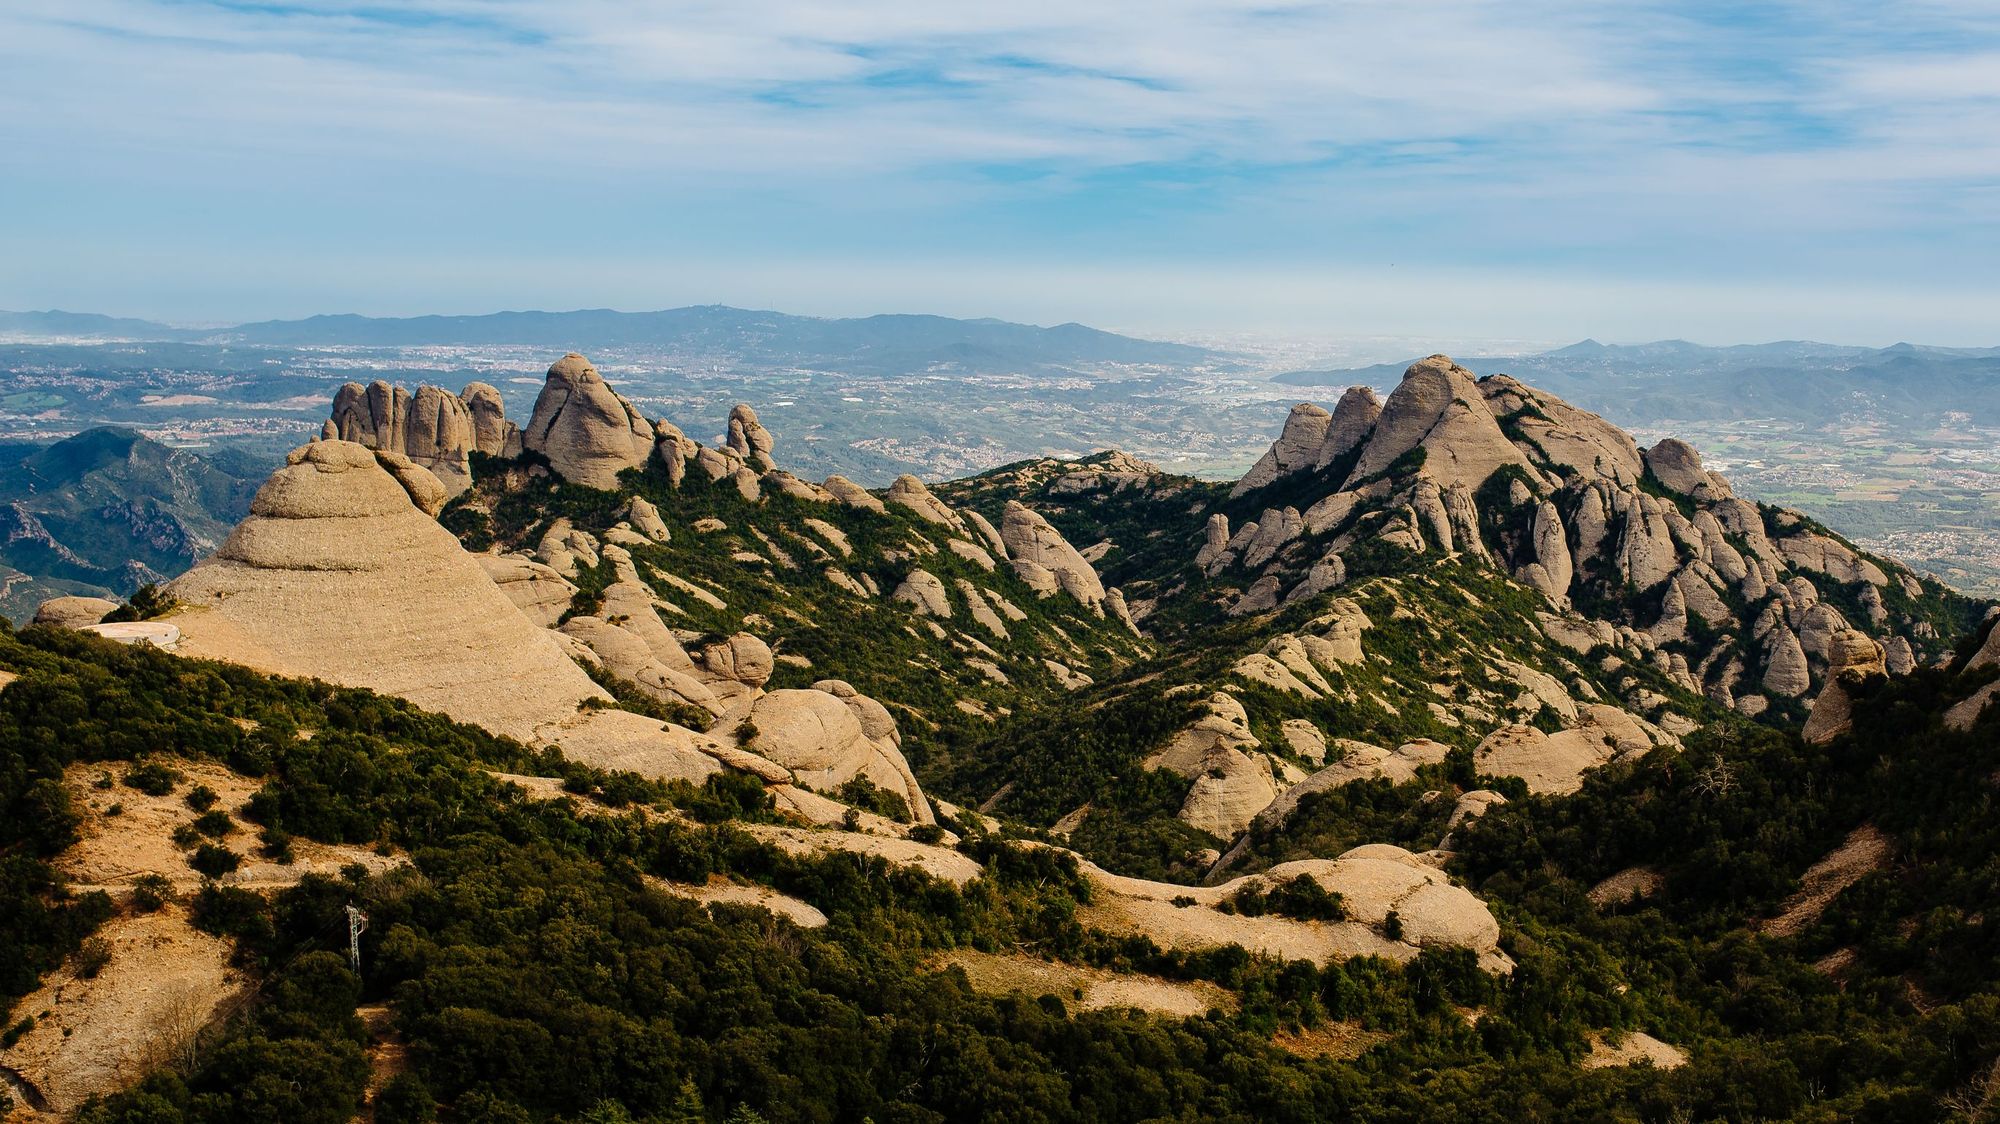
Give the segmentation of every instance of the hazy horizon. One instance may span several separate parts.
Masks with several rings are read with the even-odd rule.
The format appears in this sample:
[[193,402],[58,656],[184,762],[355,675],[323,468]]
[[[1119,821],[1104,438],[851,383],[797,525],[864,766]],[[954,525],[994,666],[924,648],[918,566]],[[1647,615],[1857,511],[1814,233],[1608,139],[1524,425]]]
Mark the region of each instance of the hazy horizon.
[[1181,323],[1151,327],[1114,323],[1095,323],[1075,317],[1029,320],[979,313],[935,312],[923,309],[882,308],[865,311],[814,312],[792,308],[700,301],[681,304],[622,308],[603,306],[536,307],[527,305],[467,309],[366,312],[350,309],[326,309],[272,317],[217,316],[189,319],[158,317],[116,308],[39,306],[0,307],[0,314],[65,313],[145,320],[180,330],[221,330],[252,323],[355,315],[384,319],[408,319],[607,311],[634,316],[694,307],[720,307],[817,319],[841,319],[886,316],[939,316],[968,320],[988,319],[1047,328],[1069,323],[1136,338],[1203,346],[1218,351],[1309,351],[1362,366],[1439,351],[1464,355],[1526,356],[1587,342],[1619,347],[1678,342],[1714,348],[1792,343],[1812,343],[1881,349],[1899,344],[1970,349],[2000,347],[2000,328],[1990,342],[1947,343],[1925,338],[1863,339],[1818,337],[1797,333],[1751,338],[1690,338],[1682,335],[1644,334],[1621,337],[1600,332],[1538,338],[1441,333],[1414,335],[1247,328],[1219,329]]

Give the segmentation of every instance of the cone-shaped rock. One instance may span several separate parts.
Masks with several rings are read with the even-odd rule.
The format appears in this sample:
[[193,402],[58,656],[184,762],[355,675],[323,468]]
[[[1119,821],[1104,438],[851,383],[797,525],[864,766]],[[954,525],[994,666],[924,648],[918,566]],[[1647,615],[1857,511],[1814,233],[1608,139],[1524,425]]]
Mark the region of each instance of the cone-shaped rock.
[[[215,555],[170,584],[168,592],[186,608],[174,617],[183,630],[182,652],[382,691],[505,735],[536,742],[553,741],[592,764],[698,779],[717,767],[694,747],[695,735],[643,719],[644,732],[621,721],[639,717],[612,711],[580,711],[585,701],[610,699],[567,655],[550,633],[530,622],[455,538],[420,508],[406,479],[420,486],[429,473],[394,454],[379,453],[345,441],[322,441],[296,450],[254,497],[251,512]],[[443,491],[433,478],[422,491],[434,501]]]

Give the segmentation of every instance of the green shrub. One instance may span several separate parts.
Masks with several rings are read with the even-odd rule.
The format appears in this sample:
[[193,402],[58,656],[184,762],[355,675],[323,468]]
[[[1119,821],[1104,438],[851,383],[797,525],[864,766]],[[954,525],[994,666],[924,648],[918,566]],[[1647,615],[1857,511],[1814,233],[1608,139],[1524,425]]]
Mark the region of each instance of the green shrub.
[[155,912],[173,899],[173,887],[169,880],[157,873],[150,873],[139,876],[134,882],[132,900],[133,907],[141,912]]
[[241,863],[241,858],[230,849],[211,843],[203,842],[189,859],[190,867],[211,878],[218,878],[237,869]]
[[82,942],[73,958],[74,974],[81,979],[94,979],[109,963],[112,957],[112,947],[108,941],[102,938],[93,937]]
[[145,760],[131,767],[124,776],[124,784],[152,796],[166,796],[184,779],[184,773],[157,760]]

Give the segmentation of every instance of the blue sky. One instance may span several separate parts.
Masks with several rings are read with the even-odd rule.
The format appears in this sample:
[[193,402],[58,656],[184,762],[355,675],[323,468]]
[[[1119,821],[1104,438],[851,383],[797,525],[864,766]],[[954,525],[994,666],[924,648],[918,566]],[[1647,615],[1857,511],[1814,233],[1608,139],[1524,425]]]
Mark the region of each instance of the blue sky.
[[386,314],[720,302],[822,314],[923,311],[1153,330],[1429,337],[1770,339],[2000,343],[2000,3],[1233,2],[615,2],[611,0],[9,0],[0,10],[0,307],[64,307],[204,322],[339,310]]

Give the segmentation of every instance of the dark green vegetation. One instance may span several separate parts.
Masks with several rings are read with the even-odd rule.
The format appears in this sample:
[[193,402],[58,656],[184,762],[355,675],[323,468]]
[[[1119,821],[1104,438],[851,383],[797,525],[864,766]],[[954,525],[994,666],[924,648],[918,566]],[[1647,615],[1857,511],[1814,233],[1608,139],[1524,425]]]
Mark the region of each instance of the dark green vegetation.
[[122,599],[149,583],[177,575],[219,545],[232,525],[247,513],[250,496],[268,466],[229,452],[213,457],[165,447],[130,429],[99,427],[47,446],[0,442],[0,563],[32,580],[13,582],[0,603],[0,613],[18,622],[27,619],[41,600],[69,592]]
[[[573,789],[609,794],[606,779],[392,701],[35,629],[0,638],[0,664],[23,676],[0,693],[0,824],[6,824],[5,941],[18,994],[112,914],[103,897],[66,898],[44,864],[75,824],[56,778],[70,761],[149,764],[143,784],[172,783],[167,748],[265,778],[253,816],[306,839],[393,844],[413,863],[381,877],[310,878],[272,899],[212,886],[191,902],[197,924],[236,937],[239,961],[260,978],[256,1001],[206,1040],[189,1064],[85,1112],[90,1122],[347,1121],[368,1075],[356,1004],[389,1002],[415,1067],[382,1102],[395,1119],[500,1120],[839,1120],[1938,1120],[1945,1100],[1977,1083],[2000,1050],[2000,960],[1987,907],[1999,892],[1993,777],[2000,764],[1996,722],[1956,735],[1938,727],[1938,710],[1985,678],[1932,670],[1866,690],[1857,733],[1817,750],[1769,728],[1734,722],[1628,768],[1598,773],[1574,799],[1520,799],[1462,831],[1459,867],[1504,917],[1516,972],[1490,979],[1461,956],[1431,953],[1402,970],[1368,959],[1319,969],[1223,952],[1187,957],[1082,931],[1073,915],[1087,891],[1059,856],[991,841],[968,845],[990,873],[962,890],[854,856],[786,858],[732,826],[610,808],[600,798],[536,803],[483,770],[566,770]],[[1220,983],[1240,994],[1240,1014],[1189,1020],[1066,1011],[1060,998],[980,998],[955,974],[920,969],[937,949],[1005,950]],[[1799,870],[1865,821],[1895,841],[1897,862],[1857,885],[1795,939],[1758,938],[1750,922],[1775,911]],[[650,888],[645,876],[695,880],[722,870],[810,900],[833,918],[826,930],[802,931],[754,909],[700,907]],[[1577,1069],[1590,1032],[1638,1027],[1692,1048],[1693,1064],[1675,1072]],[[1385,1036],[1358,1060],[1294,1056],[1270,1044],[1271,1031],[1344,1019]],[[1667,888],[1653,900],[1598,913],[1582,894],[1595,880],[1638,861],[1661,868]],[[1289,885],[1236,905],[1244,911],[1331,917],[1339,902]],[[627,784],[628,798],[761,814],[730,796]],[[348,902],[371,912],[360,977],[339,956]],[[1836,949],[1854,950],[1837,979],[1809,966]],[[1377,792],[1342,815],[1394,802]]]
[[[1143,770],[1140,763],[1196,715],[1201,698],[1227,680],[1251,718],[1251,732],[1264,747],[1310,772],[1313,762],[1290,755],[1280,728],[1285,719],[1305,719],[1338,735],[1388,747],[1427,737],[1457,750],[1448,764],[1427,770],[1428,786],[1508,788],[1508,781],[1474,778],[1469,753],[1488,729],[1448,724],[1427,708],[1439,688],[1530,724],[1546,715],[1519,707],[1521,688],[1493,665],[1496,657],[1588,684],[1603,697],[1617,697],[1617,685],[1629,678],[1692,711],[1719,718],[1721,712],[1648,666],[1631,664],[1614,671],[1545,639],[1532,622],[1540,597],[1487,568],[1434,562],[1421,572],[1363,581],[1341,589],[1370,619],[1362,644],[1371,659],[1324,673],[1334,693],[1316,700],[1230,677],[1230,666],[1277,633],[1304,629],[1328,607],[1323,598],[1290,608],[1271,619],[1223,619],[1202,629],[1200,643],[1175,646],[1099,685],[1011,717],[925,776],[937,790],[977,804],[1006,788],[993,810],[1043,828],[1085,803],[1093,809],[1070,845],[1109,868],[1138,876],[1195,882],[1206,867],[1185,860],[1189,853],[1226,844],[1173,819],[1188,789],[1184,779]],[[1450,803],[1364,815],[1346,802],[1364,800],[1377,781],[1309,799],[1343,807],[1339,828],[1300,828],[1310,846],[1270,844],[1269,861],[1333,854],[1364,842],[1397,842],[1423,851],[1439,837]],[[1300,811],[1301,823],[1314,823],[1311,801]],[[1258,838],[1252,854],[1267,854],[1267,842]],[[1187,693],[1184,684],[1207,684],[1202,693]],[[1421,606],[1421,613],[1397,613],[1399,606]]]
[[[672,616],[674,626],[719,637],[743,630],[747,614],[770,622],[753,628],[781,657],[771,687],[803,687],[832,675],[890,706],[903,731],[905,756],[920,770],[983,732],[988,722],[958,705],[973,702],[995,713],[1065,693],[1043,659],[1057,653],[1086,675],[1103,676],[1149,650],[1146,643],[1062,593],[1042,600],[1004,565],[990,573],[943,547],[953,533],[893,505],[883,513],[793,498],[768,488],[758,504],[748,503],[727,480],[713,484],[695,469],[676,488],[656,463],[626,475],[627,489],[616,493],[539,480],[523,487],[518,465],[479,456],[473,465],[478,486],[446,507],[441,520],[469,545],[534,546],[557,514],[588,531],[611,526],[634,494],[654,503],[672,534],[669,543],[629,546],[635,566],[661,597],[684,611]],[[952,629],[987,646],[983,653],[941,638],[890,593],[919,566],[942,580],[953,608]],[[1010,636],[1003,640],[973,623],[965,596],[954,584],[961,579],[998,592],[1026,616],[1005,622]],[[575,612],[592,612],[614,569],[608,562],[579,573]],[[880,596],[856,596],[824,576],[829,566],[873,581]],[[964,655],[992,659],[1009,679],[1004,686],[968,664]],[[846,538],[852,556],[806,523],[808,519],[831,524]],[[698,585],[726,606],[720,609],[661,575]],[[693,524],[718,518],[727,528],[703,533]],[[762,564],[741,559],[747,553],[768,559]]]
[[[11,855],[6,918],[38,922],[3,934],[31,967],[9,990],[19,993],[111,913],[102,895],[66,902],[43,862],[74,825],[56,779],[70,761],[135,762],[165,773],[160,746],[265,778],[251,813],[266,825],[317,840],[388,843],[411,854],[411,866],[379,877],[308,878],[271,900],[211,884],[190,903],[196,925],[236,938],[238,962],[260,978],[256,1002],[208,1039],[190,1063],[84,1112],[90,1122],[347,1121],[367,1079],[356,1004],[389,1001],[416,1068],[391,1100],[413,1120],[439,1110],[450,1120],[718,1119],[747,1107],[770,1120],[1314,1119],[1391,1110],[1400,1063],[1297,1060],[1268,1043],[1273,1028],[1347,1018],[1399,1036],[1408,1057],[1481,1054],[1451,1004],[1512,1005],[1461,956],[1433,955],[1407,971],[1369,960],[1323,969],[1256,960],[1234,951],[1187,957],[1083,932],[1072,913],[1088,892],[1065,858],[992,841],[969,846],[990,873],[962,890],[866,858],[785,858],[731,826],[619,812],[599,802],[536,802],[482,770],[558,768],[556,760],[369,694],[284,681],[35,629],[0,638],[0,663],[23,676],[0,694],[0,750]],[[1025,950],[1071,961],[1218,981],[1242,994],[1242,1014],[1181,1022],[1125,1014],[1068,1014],[1059,999],[978,998],[958,975],[919,969],[937,949]],[[719,870],[769,884],[818,904],[833,920],[823,932],[804,932],[754,909],[700,907],[650,888],[647,876],[696,881]],[[1582,1026],[1537,1022],[1521,1039],[1540,1042],[1544,1066],[1564,1074]],[[339,957],[347,903],[361,903],[373,918],[358,978]],[[643,794],[660,807],[704,801],[682,788]],[[578,787],[609,792],[605,779],[565,766]],[[1286,906],[1326,911],[1320,899]]]

